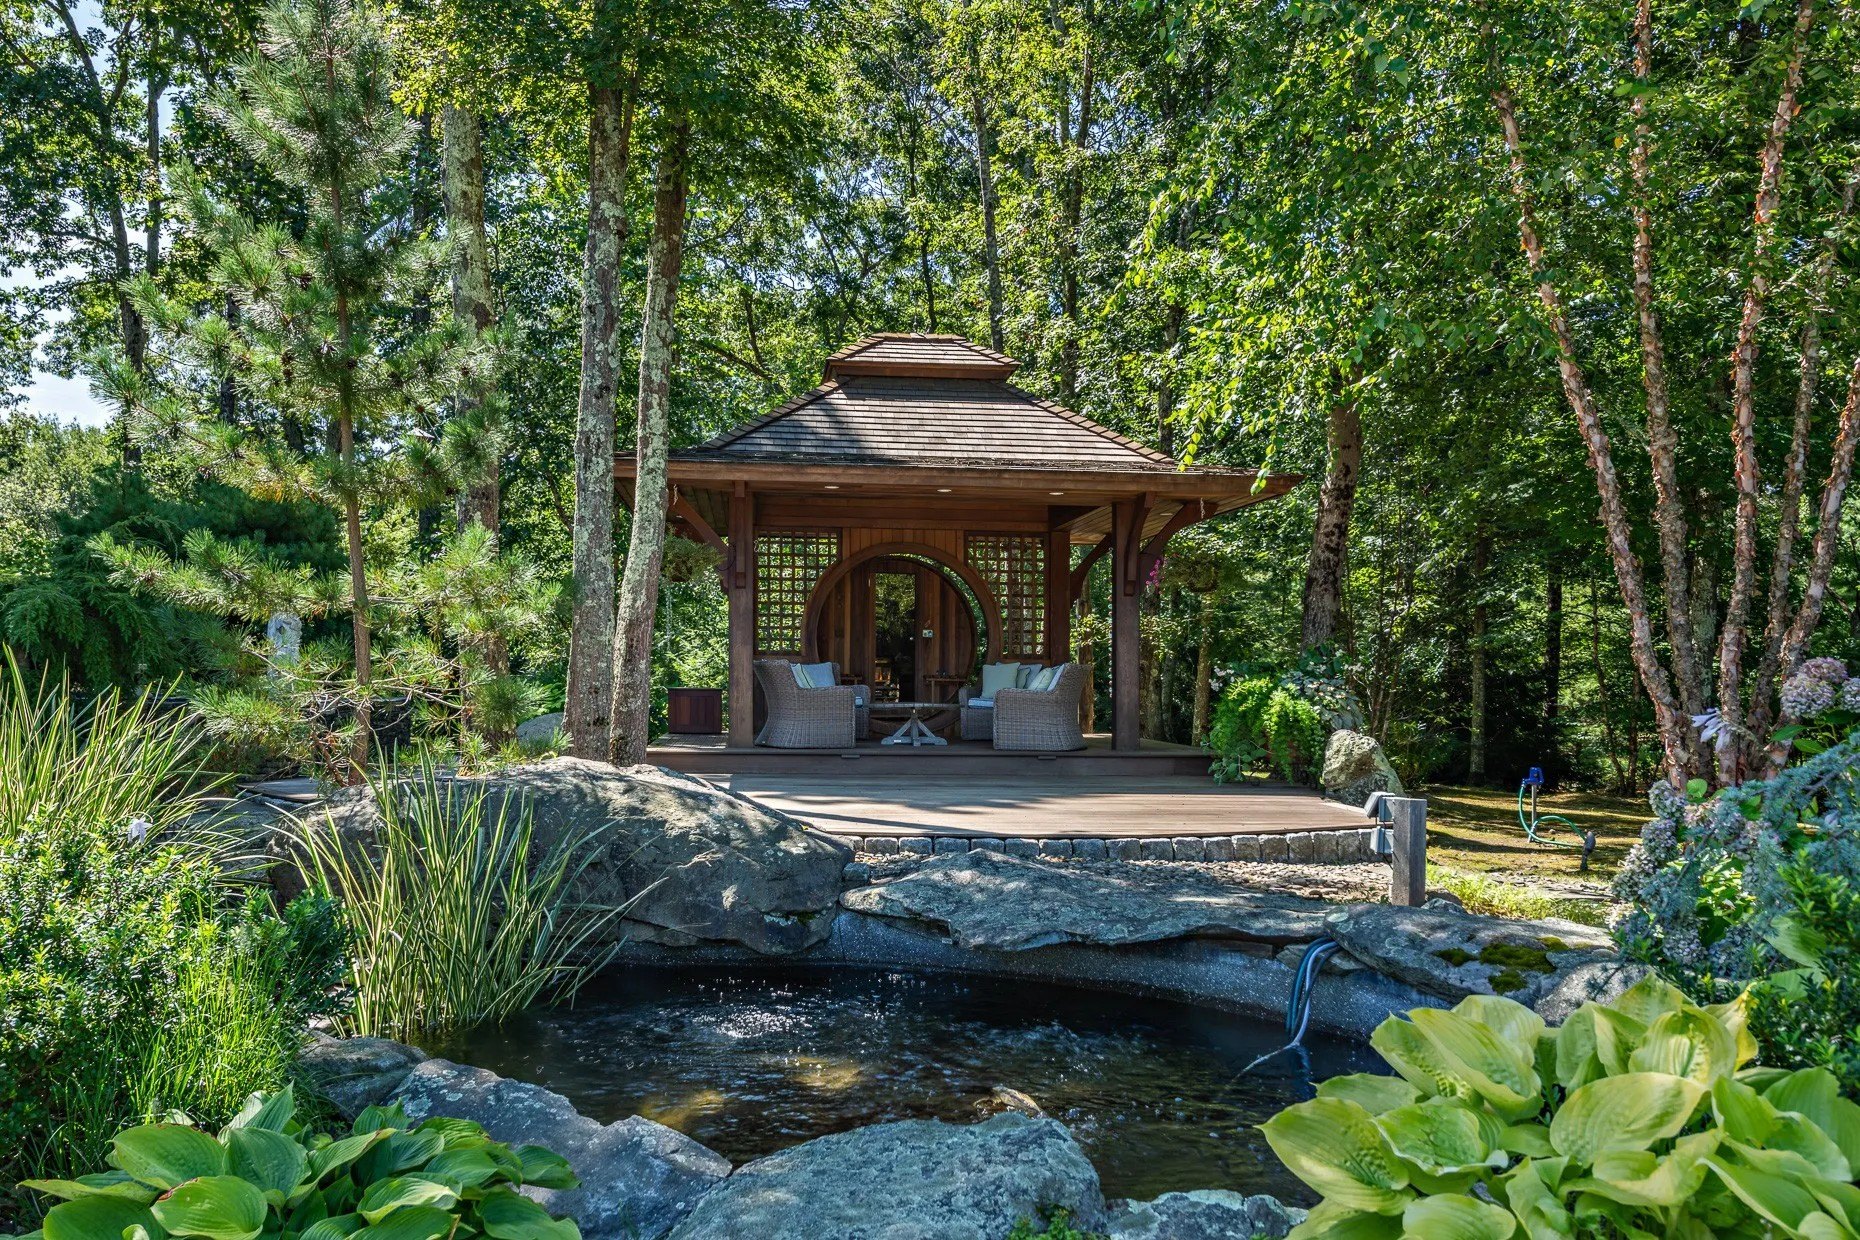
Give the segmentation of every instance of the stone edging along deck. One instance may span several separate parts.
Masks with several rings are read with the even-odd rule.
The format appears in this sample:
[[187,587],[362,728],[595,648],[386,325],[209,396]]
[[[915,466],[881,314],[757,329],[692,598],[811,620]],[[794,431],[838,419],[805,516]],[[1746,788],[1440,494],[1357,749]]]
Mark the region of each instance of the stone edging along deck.
[[1386,860],[1376,849],[1376,828],[1205,836],[1032,838],[1028,837],[977,837],[934,834],[859,837],[834,833],[832,837],[861,853],[881,856],[945,854],[990,851],[1018,857],[1078,858],[1087,860],[1286,863],[1299,864],[1359,864]]

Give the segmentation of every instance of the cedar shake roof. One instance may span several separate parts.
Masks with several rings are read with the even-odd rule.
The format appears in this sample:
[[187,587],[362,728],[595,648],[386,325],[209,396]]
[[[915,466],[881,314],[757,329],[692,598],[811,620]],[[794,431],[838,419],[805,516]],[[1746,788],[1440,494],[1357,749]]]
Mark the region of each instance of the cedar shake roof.
[[1077,413],[1006,382],[1020,363],[958,337],[883,333],[866,337],[826,360],[824,383],[764,416],[671,457],[679,461],[779,461],[813,464],[928,466],[980,466],[1008,469],[1174,472],[1180,468],[1172,458],[1118,434]]

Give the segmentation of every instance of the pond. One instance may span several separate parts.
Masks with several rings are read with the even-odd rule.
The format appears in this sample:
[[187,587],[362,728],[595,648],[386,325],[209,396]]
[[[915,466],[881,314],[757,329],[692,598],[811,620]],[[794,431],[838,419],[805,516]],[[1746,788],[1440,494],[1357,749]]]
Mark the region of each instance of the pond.
[[840,966],[637,968],[617,971],[584,990],[576,1008],[537,1009],[502,1025],[470,1031],[428,1052],[548,1086],[602,1122],[639,1113],[687,1134],[739,1164],[825,1134],[907,1117],[972,1122],[999,1107],[997,1090],[1018,1090],[1068,1126],[1099,1171],[1107,1197],[1149,1198],[1170,1191],[1223,1187],[1309,1205],[1313,1196],[1279,1165],[1255,1126],[1289,1103],[1312,1096],[1312,1080],[1352,1071],[1385,1070],[1376,1054],[1359,1044],[1311,1036],[1308,1053],[1279,1055],[1248,1074],[1245,1066],[1286,1041],[1281,1025],[1180,1003],[1019,979]]

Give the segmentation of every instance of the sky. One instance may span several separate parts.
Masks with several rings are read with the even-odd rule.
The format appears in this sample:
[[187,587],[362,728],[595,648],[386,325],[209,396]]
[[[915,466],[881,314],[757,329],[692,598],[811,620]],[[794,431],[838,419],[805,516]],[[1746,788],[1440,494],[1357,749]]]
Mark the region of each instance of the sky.
[[[103,425],[109,421],[109,411],[90,394],[88,381],[81,378],[67,379],[46,371],[35,369],[25,395],[25,410],[30,413],[54,418],[61,422],[76,422],[91,426]],[[79,0],[73,7],[73,16],[80,28],[88,29],[100,20],[100,11],[97,0]],[[15,288],[33,282],[26,272],[0,272],[0,288]],[[99,55],[100,64],[108,64],[107,50]]]

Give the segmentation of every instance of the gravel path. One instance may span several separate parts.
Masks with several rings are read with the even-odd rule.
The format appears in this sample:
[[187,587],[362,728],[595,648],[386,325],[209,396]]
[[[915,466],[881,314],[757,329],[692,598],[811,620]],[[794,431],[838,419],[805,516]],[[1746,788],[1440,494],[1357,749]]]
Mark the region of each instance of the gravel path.
[[[1390,880],[1388,866],[1379,864],[1344,864],[1310,865],[1280,863],[1087,860],[1039,858],[1051,864],[1069,866],[1134,883],[1165,887],[1176,885],[1185,877],[1248,891],[1266,891],[1340,903],[1387,901]],[[861,853],[857,859],[868,867],[873,881],[888,881],[910,873],[932,858],[920,856],[883,856]]]

